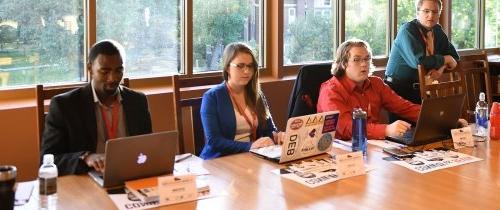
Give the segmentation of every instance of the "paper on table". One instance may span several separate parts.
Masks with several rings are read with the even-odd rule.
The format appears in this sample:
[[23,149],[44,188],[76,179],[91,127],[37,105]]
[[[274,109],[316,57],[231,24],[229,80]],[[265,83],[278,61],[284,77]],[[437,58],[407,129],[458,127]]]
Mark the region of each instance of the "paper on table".
[[196,156],[192,155],[186,155],[185,153],[183,157],[183,155],[179,155],[175,158],[180,161],[176,162],[174,166],[174,175],[178,176],[176,175],[192,174],[197,176],[202,175],[207,175],[211,173],[206,169],[202,166],[203,161],[202,159]]
[[17,185],[15,196],[15,206],[18,206],[23,205],[29,202],[30,197],[31,197],[34,186],[36,182],[36,179],[35,181],[23,182],[18,182]]

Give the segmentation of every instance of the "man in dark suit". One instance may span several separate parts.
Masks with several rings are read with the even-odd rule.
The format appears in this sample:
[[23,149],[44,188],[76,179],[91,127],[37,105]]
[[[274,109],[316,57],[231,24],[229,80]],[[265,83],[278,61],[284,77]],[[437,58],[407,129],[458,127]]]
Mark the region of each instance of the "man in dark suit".
[[46,119],[42,145],[41,154],[54,154],[57,167],[60,175],[84,173],[91,169],[99,171],[104,171],[104,147],[106,140],[121,137],[152,133],[152,127],[147,100],[144,94],[140,93],[118,85],[123,78],[124,64],[124,59],[123,47],[115,41],[109,40],[104,40],[95,44],[90,50],[87,65],[87,69],[92,81],[84,86],[52,98],[48,115]]

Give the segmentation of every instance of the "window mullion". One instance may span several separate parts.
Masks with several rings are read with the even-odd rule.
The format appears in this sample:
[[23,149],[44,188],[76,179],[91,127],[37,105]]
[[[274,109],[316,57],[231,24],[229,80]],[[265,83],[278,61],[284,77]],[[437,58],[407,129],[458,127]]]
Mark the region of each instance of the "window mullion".
[[181,40],[182,44],[181,51],[182,55],[181,62],[181,71],[189,77],[193,75],[193,17],[193,1],[183,0],[182,7],[181,19],[182,23],[181,36],[182,36]]

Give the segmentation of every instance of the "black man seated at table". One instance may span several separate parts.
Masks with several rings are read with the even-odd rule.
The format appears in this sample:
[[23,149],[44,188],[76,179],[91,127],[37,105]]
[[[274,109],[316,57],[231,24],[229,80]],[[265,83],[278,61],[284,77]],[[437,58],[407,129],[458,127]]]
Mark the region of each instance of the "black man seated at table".
[[61,175],[84,173],[92,169],[103,172],[105,162],[104,158],[105,142],[110,139],[121,137],[152,133],[152,128],[147,99],[144,94],[119,85],[123,77],[125,56],[123,48],[120,44],[112,40],[103,40],[93,45],[90,50],[86,67],[91,79],[89,83],[82,87],[56,96],[51,99],[50,107],[46,120],[42,140],[41,154],[54,154],[56,164]]

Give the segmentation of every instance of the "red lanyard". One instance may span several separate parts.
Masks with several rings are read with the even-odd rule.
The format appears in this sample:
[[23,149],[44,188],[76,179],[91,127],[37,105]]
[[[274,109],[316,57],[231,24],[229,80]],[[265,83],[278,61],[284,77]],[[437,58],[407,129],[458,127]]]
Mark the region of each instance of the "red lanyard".
[[239,114],[243,116],[250,127],[252,132],[250,137],[251,141],[255,141],[256,139],[256,134],[257,126],[252,122],[255,122],[256,118],[256,116],[253,112],[252,117],[253,121],[251,121],[240,104],[236,101],[235,97],[228,83],[226,83],[227,88],[231,98],[234,102],[236,104],[237,110],[239,113]]
[[106,109],[107,109],[104,105],[100,104],[101,113],[103,121],[104,121],[107,132],[107,140],[110,139],[114,139],[117,137],[118,123],[119,114],[120,108],[119,101],[115,100],[111,106],[112,106],[112,116],[111,123],[108,119],[108,117],[106,113]]

